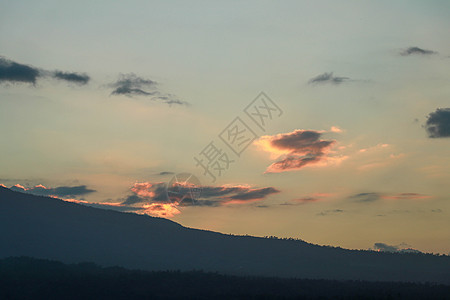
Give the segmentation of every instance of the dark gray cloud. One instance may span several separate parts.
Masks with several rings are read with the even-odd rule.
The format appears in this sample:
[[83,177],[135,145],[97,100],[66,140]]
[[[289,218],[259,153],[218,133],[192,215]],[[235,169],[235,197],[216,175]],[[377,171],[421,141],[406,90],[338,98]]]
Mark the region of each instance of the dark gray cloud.
[[174,95],[161,92],[156,81],[151,80],[142,78],[132,73],[128,74],[121,74],[116,82],[109,84],[110,87],[114,88],[111,95],[124,95],[129,97],[138,96],[145,96],[155,101],[159,101],[170,105],[174,104],[181,105],[186,105],[189,103],[177,99]]
[[10,188],[11,190],[16,191],[28,193],[36,195],[45,196],[52,196],[64,198],[74,198],[88,194],[96,192],[96,190],[88,189],[86,185],[74,186],[73,187],[67,186],[62,186],[54,188],[48,188],[42,185],[38,185],[34,187],[30,188],[25,188],[19,185],[15,185]]
[[437,52],[430,50],[424,49],[417,47],[410,47],[400,52],[400,53],[403,56],[416,55],[428,55],[437,54]]
[[377,242],[379,243],[374,243],[373,249],[377,251],[386,252],[392,252],[411,253],[421,253],[421,251],[414,249],[410,248],[410,246],[406,244],[403,243],[399,245],[389,245],[385,243],[383,243]]
[[156,94],[156,92],[149,92],[143,91],[143,90],[138,88],[122,87],[117,87],[112,93],[112,94],[117,95],[142,95],[147,96]]
[[112,205],[108,203],[81,203],[81,204],[92,207],[104,209],[109,209],[122,212],[139,212],[145,209],[143,207],[139,207],[127,205]]
[[357,202],[373,202],[378,200],[381,198],[381,194],[372,192],[368,192],[370,193],[360,193],[352,196],[349,198]]
[[450,108],[440,108],[435,111],[429,114],[426,122],[425,126],[424,126],[430,138],[439,138],[450,137]]
[[66,80],[64,81],[75,83],[79,85],[84,85],[88,83],[90,79],[90,77],[86,74],[73,73],[69,72],[56,71],[53,73],[53,77],[60,80]]
[[338,76],[334,76],[333,72],[328,72],[330,73],[325,72],[325,73],[319,75],[309,80],[308,84],[333,84],[337,85],[345,82],[350,80],[350,78],[346,77]]
[[[88,84],[90,80],[90,76],[84,73],[69,72],[56,70],[57,71],[50,71],[23,64],[18,63],[0,56],[0,83],[28,83],[35,85],[39,78],[49,78],[59,80],[78,85],[84,85]],[[154,101],[165,103],[170,106],[175,105],[189,105],[189,103],[178,99],[175,95],[163,92],[159,87],[157,82],[152,80],[141,78],[132,73],[130,74],[121,74],[117,81],[107,85],[113,89],[110,95],[122,95],[130,97],[137,96],[147,97]]]
[[297,130],[291,133],[285,134],[276,139],[272,140],[272,145],[280,149],[286,149],[294,151],[303,152],[322,152],[322,149],[330,146],[334,141],[327,141],[319,140],[321,133],[317,131],[307,130]]
[[172,175],[176,173],[168,171],[164,171],[157,174],[161,176],[168,175]]
[[18,63],[7,59],[3,57],[0,57],[0,83],[4,82],[13,83],[30,83],[35,85],[38,78],[48,77],[64,81],[81,85],[87,84],[90,79],[89,75],[70,72],[54,71],[48,71],[31,66],[23,64]]
[[272,187],[266,187],[268,188],[264,188],[252,190],[248,190],[244,192],[239,193],[235,195],[230,196],[229,198],[235,200],[252,200],[261,199],[271,194],[277,193],[281,192],[280,191]]
[[34,85],[37,79],[40,75],[39,70],[31,66],[26,65],[17,63],[7,59],[3,57],[0,57],[0,82],[25,83],[30,83]]
[[122,200],[121,204],[126,205],[131,205],[141,203],[147,201],[143,198],[138,196],[138,195],[135,194],[127,196],[125,199],[120,199]]

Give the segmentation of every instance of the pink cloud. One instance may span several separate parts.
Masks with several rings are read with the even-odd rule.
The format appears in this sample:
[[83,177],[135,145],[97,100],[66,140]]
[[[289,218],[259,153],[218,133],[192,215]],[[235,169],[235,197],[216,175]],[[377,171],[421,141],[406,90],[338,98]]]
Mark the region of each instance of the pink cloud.
[[12,187],[15,187],[19,189],[21,189],[25,191],[27,190],[25,187],[19,184],[16,184]]
[[331,156],[331,148],[336,144],[336,140],[321,140],[322,131],[304,130],[295,130],[292,132],[280,134],[272,136],[263,136],[255,142],[256,146],[265,151],[270,153],[272,159],[278,159],[266,169],[266,173],[275,173],[296,170],[298,170],[306,166],[324,166],[332,164],[338,164],[347,158],[346,156]]
[[336,126],[332,126],[330,130],[330,132],[341,133],[344,131],[340,128]]

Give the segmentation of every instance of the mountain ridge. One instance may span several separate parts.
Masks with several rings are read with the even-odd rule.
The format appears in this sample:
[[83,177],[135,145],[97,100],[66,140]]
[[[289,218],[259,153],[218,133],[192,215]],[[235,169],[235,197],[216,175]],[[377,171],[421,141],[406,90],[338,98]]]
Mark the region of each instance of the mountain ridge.
[[308,278],[315,279],[407,281],[450,283],[450,257],[403,253],[379,253],[371,251],[351,250],[314,245],[300,240],[283,240],[244,236],[233,236],[210,231],[188,228],[170,220],[148,216],[90,207],[53,198],[15,192],[0,186],[0,258],[12,256],[27,256],[39,258],[59,260],[66,263],[76,263],[84,261],[91,261],[104,266],[116,265],[131,268],[147,270],[199,270],[220,272],[225,274]]

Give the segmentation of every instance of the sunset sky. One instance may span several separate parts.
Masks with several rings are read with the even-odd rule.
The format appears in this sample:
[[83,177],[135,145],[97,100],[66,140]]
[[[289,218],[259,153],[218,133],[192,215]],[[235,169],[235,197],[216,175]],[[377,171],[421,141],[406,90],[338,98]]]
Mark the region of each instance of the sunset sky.
[[[135,1],[121,2],[3,1],[0,5],[0,183],[15,190],[56,197],[100,207],[165,217],[186,226],[228,233],[301,238],[309,242],[355,249],[370,249],[378,242],[397,249],[411,248],[426,252],[450,254],[450,1],[430,1],[193,1]],[[180,202],[168,200],[165,187],[176,173],[194,174],[202,191],[198,197]],[[215,158],[228,166],[214,179],[197,163],[212,145],[220,151]],[[237,149],[225,143],[234,129],[245,134],[233,141]],[[212,162],[209,171],[217,171]]]

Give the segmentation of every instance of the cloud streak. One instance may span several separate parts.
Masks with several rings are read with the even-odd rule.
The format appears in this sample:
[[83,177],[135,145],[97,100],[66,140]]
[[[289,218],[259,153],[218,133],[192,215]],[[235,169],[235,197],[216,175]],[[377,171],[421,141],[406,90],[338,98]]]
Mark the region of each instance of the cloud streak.
[[414,46],[415,47],[410,47],[400,52],[400,55],[404,56],[417,55],[430,55],[437,54],[437,52],[430,50],[424,49]]
[[413,193],[409,192],[407,193],[387,194],[372,192],[367,192],[365,193],[360,193],[350,196],[349,199],[355,202],[365,203],[369,203],[377,201],[381,199],[392,200],[410,200],[423,199],[427,199],[431,198],[431,196],[418,193]]
[[321,212],[316,215],[321,216],[325,216],[333,214],[341,214],[345,212],[344,210],[340,209],[334,209],[332,210],[326,210]]
[[90,77],[86,74],[73,73],[69,72],[56,71],[53,73],[53,77],[57,79],[62,80],[80,85],[84,85],[88,83],[90,79]]
[[350,80],[350,78],[349,77],[335,76],[332,71],[328,73],[326,72],[310,79],[308,83],[313,85],[322,84],[332,84],[337,85],[341,84]]
[[291,201],[280,204],[281,205],[301,205],[315,202],[322,201],[327,198],[333,196],[333,194],[327,193],[314,193],[306,196],[305,196],[291,200]]

